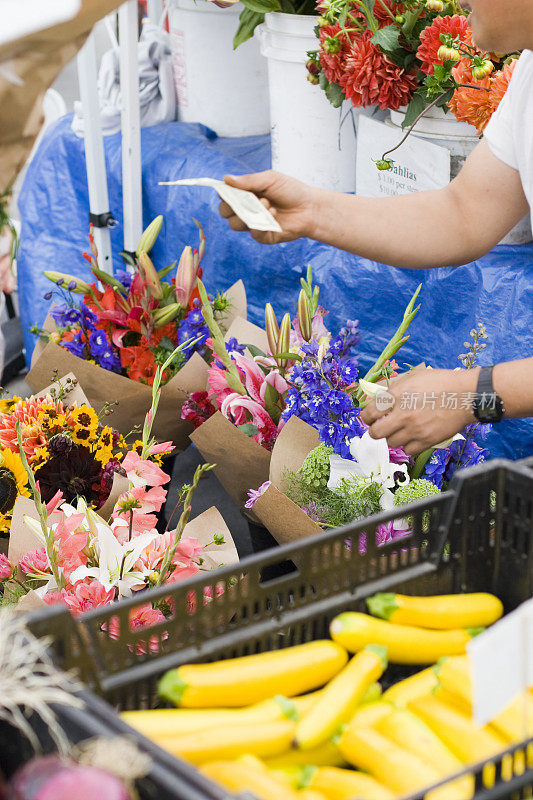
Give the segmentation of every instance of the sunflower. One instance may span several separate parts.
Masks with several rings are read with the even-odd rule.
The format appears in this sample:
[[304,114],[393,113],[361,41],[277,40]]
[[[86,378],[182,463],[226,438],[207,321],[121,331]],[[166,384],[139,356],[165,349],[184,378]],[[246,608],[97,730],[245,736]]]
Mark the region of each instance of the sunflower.
[[11,398],[7,398],[0,400],[0,414],[11,413],[15,404],[23,399],[17,396]]
[[11,513],[3,514],[0,513],[0,535],[5,534],[10,532],[11,520]]
[[30,495],[27,487],[28,481],[28,477],[19,454],[8,449],[4,449],[1,454],[0,475],[0,514],[6,514],[11,511],[19,495],[29,497]]

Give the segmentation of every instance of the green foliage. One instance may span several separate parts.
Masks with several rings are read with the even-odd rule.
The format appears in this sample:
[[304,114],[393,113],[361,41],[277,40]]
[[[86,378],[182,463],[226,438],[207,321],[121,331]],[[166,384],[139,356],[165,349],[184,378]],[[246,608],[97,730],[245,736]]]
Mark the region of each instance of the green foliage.
[[326,528],[335,528],[345,525],[354,520],[366,517],[380,510],[382,490],[380,486],[368,478],[343,479],[341,486],[333,492],[325,486],[310,485],[304,477],[291,471],[286,471],[284,477],[286,484],[285,494],[294,502],[301,507],[307,507],[311,503],[315,504],[321,527]]
[[319,87],[324,90],[327,98],[334,108],[339,108],[342,104],[345,98],[344,92],[341,86],[333,82],[330,83],[322,72],[319,77]]
[[440,494],[440,490],[431,482],[425,479],[416,479],[398,488],[394,495],[394,505],[403,505],[414,502],[418,500],[438,494]]
[[239,24],[233,40],[233,48],[235,49],[248,40],[252,38],[256,27],[260,24],[264,22],[264,12],[253,11],[245,5],[239,17]]
[[237,426],[238,430],[239,430],[247,436],[251,437],[258,434],[259,430],[257,426],[252,423],[247,423]]

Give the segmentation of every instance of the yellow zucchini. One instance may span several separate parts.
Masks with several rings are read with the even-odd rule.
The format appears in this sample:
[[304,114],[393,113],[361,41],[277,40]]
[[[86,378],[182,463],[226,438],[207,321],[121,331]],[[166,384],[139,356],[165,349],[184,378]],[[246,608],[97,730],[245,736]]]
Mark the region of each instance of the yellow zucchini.
[[491,721],[490,725],[496,729],[499,734],[503,736],[510,742],[519,742],[528,737],[533,735],[533,698],[528,692],[524,692],[514,699],[511,704],[507,707]]
[[399,746],[372,728],[359,729],[349,726],[345,731],[340,739],[339,748],[344,756],[353,766],[368,772],[381,783],[397,795],[403,795],[417,792],[438,782],[440,777],[439,772],[405,749]]
[[359,704],[367,688],[380,677],[387,665],[386,648],[370,645],[356,655],[323,689],[320,697],[296,724],[295,735],[295,744],[301,749],[307,750],[316,747],[330,738],[338,731],[341,725],[349,719]]
[[440,685],[447,691],[457,696],[462,699],[464,703],[470,705],[472,696],[472,684],[469,660],[467,655],[444,658],[436,665],[435,670]]
[[[412,753],[419,756],[422,760],[439,772],[442,779],[458,773],[464,769],[464,765],[444,744],[441,740],[424,722],[407,710],[398,709],[386,717],[376,726],[378,731],[397,744]],[[474,792],[474,779],[470,776],[461,776],[449,784],[466,798],[471,797]]]
[[321,767],[314,770],[309,783],[309,788],[318,790],[329,800],[351,800],[355,798],[362,800],[394,800],[395,794],[370,775],[357,771],[331,767]]
[[304,767],[308,765],[317,766],[345,766],[347,763],[336,744],[332,741],[328,741],[314,749],[303,751],[294,747],[281,754],[281,755],[269,758],[265,758],[265,762],[269,769],[284,769],[294,767]]
[[389,593],[381,593],[367,599],[367,605],[371,614],[396,624],[443,630],[462,628],[486,627],[492,624],[503,615],[503,606],[500,600],[492,594],[482,593],[460,594],[420,597]]
[[349,718],[348,724],[357,728],[374,727],[383,719],[393,712],[394,706],[384,700],[379,701],[362,706],[356,710],[354,714]]
[[454,754],[464,763],[475,763],[486,759],[506,749],[507,745],[506,740],[488,726],[482,727],[476,726],[468,715],[462,712],[459,708],[445,703],[433,696],[427,696],[410,702],[408,708],[430,727],[433,731]]
[[358,652],[371,643],[387,647],[389,663],[412,664],[430,664],[447,655],[463,654],[466,650],[466,644],[481,630],[432,630],[395,624],[356,612],[346,612],[336,617],[329,626],[332,639],[351,652]]
[[297,800],[298,794],[266,771],[246,762],[217,760],[203,765],[201,771],[204,775],[233,793],[250,792],[261,800]]
[[432,692],[438,683],[437,677],[432,667],[429,667],[395,684],[385,691],[382,699],[390,703],[399,708],[405,708],[410,701],[423,696]]
[[274,757],[289,750],[294,734],[294,723],[287,720],[252,725],[224,726],[176,736],[157,737],[153,740],[164,749],[195,764],[201,764],[216,760],[230,760],[247,753],[260,757]]
[[280,694],[290,697],[315,689],[325,684],[344,667],[347,661],[347,654],[343,647],[328,640],[318,640],[306,644],[275,651],[205,664],[184,665],[165,674],[159,683],[158,690],[161,697],[177,706],[189,708],[239,707],[253,704]]
[[321,792],[314,789],[309,788],[301,790],[297,794],[297,798],[300,800],[327,800],[325,795]]
[[176,709],[159,709],[143,711],[126,711],[121,714],[122,719],[134,728],[149,738],[184,734],[219,726],[260,723],[285,719],[296,720],[312,706],[320,696],[320,692],[314,692],[307,695],[290,699],[280,695],[253,705],[237,709]]

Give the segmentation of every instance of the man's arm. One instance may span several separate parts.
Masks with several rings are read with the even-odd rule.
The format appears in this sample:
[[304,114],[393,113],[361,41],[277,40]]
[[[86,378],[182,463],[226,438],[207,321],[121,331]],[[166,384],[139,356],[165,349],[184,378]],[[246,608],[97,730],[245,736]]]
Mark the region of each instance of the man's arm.
[[[270,244],[306,236],[373,260],[399,267],[418,268],[461,265],[479,257],[491,249],[528,212],[528,204],[523,191],[519,173],[493,155],[485,141],[475,149],[456,178],[444,190],[373,199],[315,189],[288,177],[272,171],[239,177],[226,177],[227,183],[256,193],[277,218],[284,234],[251,232],[257,241]],[[234,230],[248,230],[225,203],[221,203],[220,212]]]
[[[370,427],[370,435],[374,438],[386,437],[390,447],[403,446],[408,453],[417,454],[453,436],[466,425],[476,421],[472,409],[472,394],[476,391],[479,368],[464,370],[413,370],[390,385],[389,390],[395,401],[392,410],[384,415],[372,401],[362,412],[362,418]],[[502,398],[505,410],[505,418],[533,416],[533,357],[521,360],[497,364],[493,371],[493,390]]]

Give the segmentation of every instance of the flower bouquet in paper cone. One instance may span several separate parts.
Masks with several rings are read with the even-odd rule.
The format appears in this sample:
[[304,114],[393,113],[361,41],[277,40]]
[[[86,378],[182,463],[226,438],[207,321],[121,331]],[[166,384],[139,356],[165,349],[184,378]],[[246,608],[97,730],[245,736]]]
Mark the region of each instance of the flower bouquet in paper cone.
[[[403,324],[416,312],[411,303],[400,328],[367,376],[349,387],[339,380],[341,365],[331,347],[322,357],[313,342],[304,346],[305,358],[293,368],[284,416],[288,419],[273,448],[268,482],[250,491],[247,506],[268,529],[280,544],[363,519],[381,511],[392,511],[398,507],[398,518],[376,529],[376,544],[380,546],[410,535],[410,515],[399,510],[405,505],[441,493],[457,470],[483,461],[488,453],[474,441],[476,435],[486,436],[488,426],[471,424],[460,434],[412,458],[400,447],[390,448],[385,439],[373,439],[358,414],[369,397],[378,397],[384,390],[384,380],[371,380],[383,372],[384,360],[403,338]],[[464,367],[473,366],[482,343],[474,329],[475,342],[461,358]],[[388,379],[394,380],[396,364],[389,361]],[[363,536],[359,547],[367,546]]]
[[[24,439],[20,420],[14,422],[22,466],[31,498],[19,497],[14,508],[8,554],[0,556],[0,580],[3,584],[5,601],[17,601],[26,610],[37,605],[63,603],[75,614],[108,604],[149,588],[186,579],[202,570],[211,570],[239,559],[234,544],[221,516],[215,509],[210,509],[189,523],[192,496],[201,477],[211,466],[206,464],[197,468],[192,484],[182,488],[175,511],[183,504],[183,510],[175,529],[159,533],[157,529],[157,514],[166,498],[165,485],[170,479],[155,462],[160,448],[151,434],[159,399],[159,377],[163,369],[159,367],[155,376],[152,407],[145,420],[139,450],[129,451],[121,462],[125,483],[111,504],[97,512],[80,496],[67,502],[60,490],[46,503],[24,449]],[[157,607],[148,601],[138,607],[130,624],[134,627],[148,627],[162,622],[171,611],[163,601]],[[113,636],[118,632],[109,629],[108,635]],[[207,592],[205,602],[211,598]]]
[[[188,393],[205,388],[207,366],[203,358],[209,333],[201,312],[196,283],[201,274],[201,262],[205,249],[205,240],[201,226],[198,251],[186,246],[171,281],[164,280],[176,265],[157,271],[148,254],[156,239],[162,224],[162,217],[157,217],[142,235],[131,271],[123,270],[112,277],[98,267],[98,255],[91,232],[91,254],[85,254],[95,278],[103,287],[55,272],[44,272],[57,287],[45,296],[58,301],[51,309],[43,329],[32,329],[40,337],[27,381],[35,392],[50,382],[52,366],[61,373],[74,372],[93,406],[99,410],[110,397],[115,402],[114,425],[123,435],[140,426],[151,401],[151,388],[157,369],[179,345],[181,350],[161,377],[162,393],[156,433],[161,438],[171,438],[178,448],[185,446],[190,425],[179,418],[181,407]],[[214,316],[223,329],[227,328],[236,314],[246,316],[246,299],[242,282],[238,282],[225,294],[218,293],[209,300]],[[82,298],[80,303],[75,302],[75,295]]]

